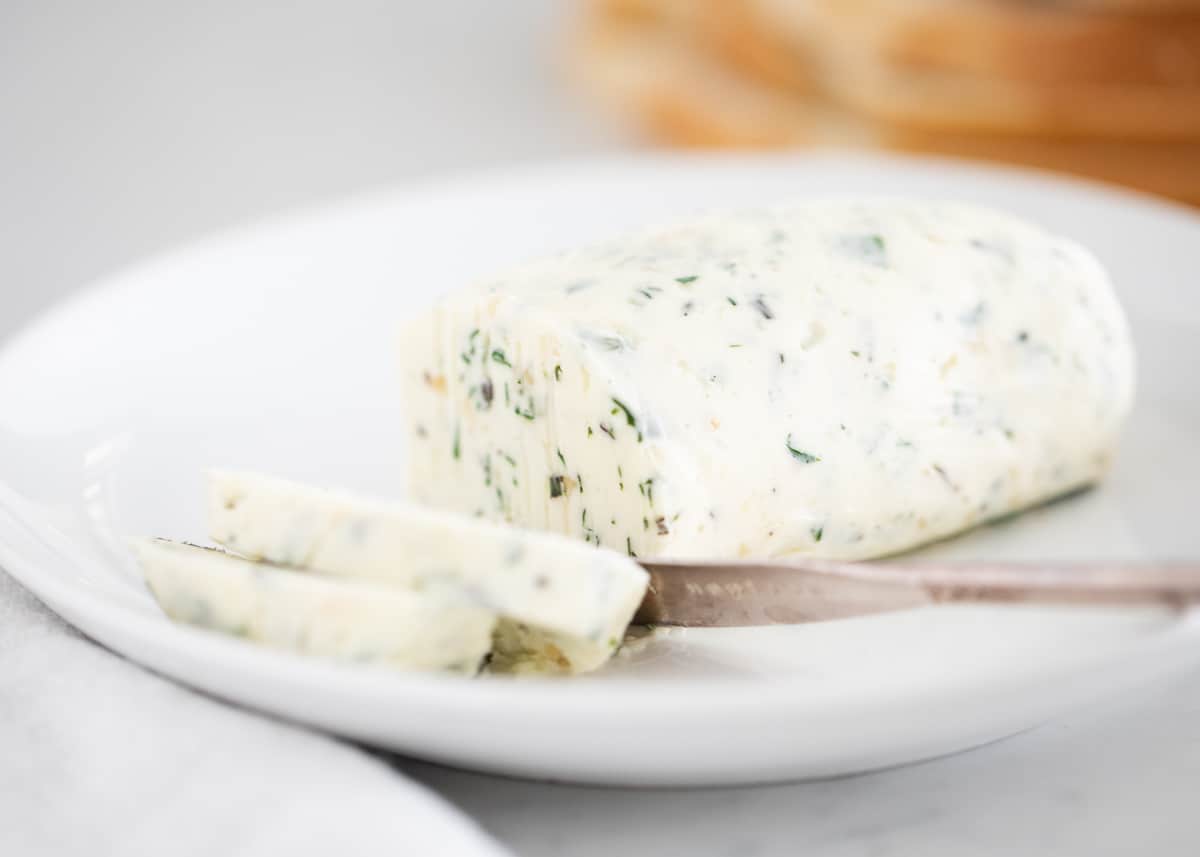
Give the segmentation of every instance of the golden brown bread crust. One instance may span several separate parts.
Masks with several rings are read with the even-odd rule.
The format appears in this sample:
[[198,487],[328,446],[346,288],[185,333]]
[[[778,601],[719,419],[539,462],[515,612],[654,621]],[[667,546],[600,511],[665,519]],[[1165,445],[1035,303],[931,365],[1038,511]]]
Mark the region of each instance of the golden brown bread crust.
[[694,34],[700,43],[728,64],[767,84],[801,92],[817,92],[821,86],[818,68],[807,53],[796,50],[782,34],[765,26],[763,19],[755,14],[752,0],[694,0],[697,10]]
[[617,26],[614,22],[594,19],[579,35],[578,71],[596,93],[650,131],[656,139],[684,146],[777,148],[803,145],[869,147],[1004,161],[1102,179],[1200,205],[1200,142],[1142,142],[1088,139],[1062,140],[955,133],[934,133],[877,122],[857,116],[814,95],[763,86],[715,61],[692,41],[668,28]]
[[1200,12],[1200,0],[1026,0],[1030,5],[1056,7],[1078,12],[1118,12],[1131,15],[1150,16],[1190,12]]
[[[741,0],[746,54],[760,48],[774,53],[782,40],[800,65],[824,86],[826,95],[880,121],[929,131],[1056,136],[1099,136],[1133,139],[1192,139],[1200,133],[1200,17],[1191,20],[1191,28],[1175,27],[1180,39],[1162,39],[1174,48],[1157,56],[1156,66],[1144,51],[1126,52],[1135,70],[1128,81],[1119,77],[1120,63],[1102,54],[1112,46],[1100,39],[1095,50],[1086,45],[1103,27],[1082,28],[1077,19],[1096,17],[1020,10],[1011,0]],[[1054,58],[1039,63],[1028,60],[1029,53]],[[1107,42],[1125,44],[1119,35],[1109,33]],[[786,87],[789,81],[777,76],[770,83]],[[1192,85],[1178,85],[1178,79],[1193,80]]]
[[906,69],[843,58],[835,65],[823,63],[829,95],[870,117],[904,127],[933,131],[1143,140],[1186,140],[1200,137],[1200,89],[1133,85],[1055,85],[1029,86],[991,78],[934,71]]
[[[1164,140],[1200,139],[1200,15],[1181,20],[1072,14],[1009,0],[596,0],[597,18],[658,24],[688,37],[745,75],[786,90],[821,94],[878,121],[927,132]],[[1140,43],[1127,39],[1130,28],[1151,34]]]
[[1125,84],[1159,86],[1200,86],[1200,5],[1191,14],[1133,15],[1117,12],[1082,13],[1056,4],[1016,2],[1005,0],[756,0],[749,14],[758,15],[763,25],[787,33],[789,20],[835,40],[861,44],[883,64],[958,72],[1032,84]]

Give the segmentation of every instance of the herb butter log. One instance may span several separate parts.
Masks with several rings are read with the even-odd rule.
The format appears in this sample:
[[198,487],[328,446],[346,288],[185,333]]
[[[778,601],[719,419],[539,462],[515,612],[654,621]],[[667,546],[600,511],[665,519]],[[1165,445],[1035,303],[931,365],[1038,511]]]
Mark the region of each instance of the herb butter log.
[[500,672],[587,672],[605,663],[616,649],[645,593],[648,574],[628,558],[612,552],[598,552],[555,534],[524,531],[425,508],[366,499],[249,473],[215,471],[209,474],[209,521],[211,538],[239,554],[323,574],[379,582],[420,592],[452,585],[478,606],[500,616],[491,666]]
[[404,365],[411,433],[411,491],[435,506],[560,532],[637,556],[868,558],[913,547],[1096,481],[1107,469],[1133,392],[1133,355],[1127,325],[1104,270],[1085,248],[1010,216],[964,205],[895,200],[830,200],[695,220],[535,262],[444,299],[404,333]]
[[177,621],[250,639],[273,647],[357,662],[384,664],[418,670],[439,670],[475,674],[491,648],[496,615],[472,602],[459,588],[443,586],[417,592],[369,583],[333,579],[243,560],[215,549],[146,538],[132,543],[150,590],[169,617]]

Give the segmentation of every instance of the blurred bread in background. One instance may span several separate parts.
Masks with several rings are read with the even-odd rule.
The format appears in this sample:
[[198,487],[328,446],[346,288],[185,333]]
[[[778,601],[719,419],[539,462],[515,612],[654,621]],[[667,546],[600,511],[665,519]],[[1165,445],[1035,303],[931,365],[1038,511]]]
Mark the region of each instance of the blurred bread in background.
[[578,74],[595,97],[630,116],[656,138],[672,144],[709,147],[786,147],[804,145],[871,147],[999,160],[1094,177],[1200,205],[1200,0],[650,0],[587,0],[574,50]]

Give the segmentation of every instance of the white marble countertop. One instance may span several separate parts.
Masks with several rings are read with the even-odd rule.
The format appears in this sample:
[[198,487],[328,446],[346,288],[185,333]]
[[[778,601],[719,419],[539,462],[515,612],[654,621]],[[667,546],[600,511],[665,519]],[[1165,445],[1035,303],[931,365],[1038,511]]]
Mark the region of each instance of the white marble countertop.
[[[248,218],[417,176],[610,149],[630,143],[571,99],[557,66],[566,5],[556,0],[458,0],[442,3],[327,2],[182,4],[136,0],[116,5],[75,0],[18,1],[0,6],[0,284],[4,290],[0,337],[79,284],[175,243]],[[478,818],[496,837],[522,855],[680,854],[715,855],[1193,855],[1200,847],[1195,807],[1200,774],[1200,673],[1102,706],[975,752],[916,766],[835,781],[754,788],[683,791],[595,789],[511,781],[397,759],[396,764]]]

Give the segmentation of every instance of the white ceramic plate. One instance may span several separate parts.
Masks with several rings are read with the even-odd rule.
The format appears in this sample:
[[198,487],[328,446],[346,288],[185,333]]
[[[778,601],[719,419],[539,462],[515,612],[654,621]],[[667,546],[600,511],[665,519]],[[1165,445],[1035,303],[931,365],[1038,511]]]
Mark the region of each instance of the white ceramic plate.
[[1020,731],[1064,710],[1200,659],[1200,617],[1156,611],[942,608],[813,626],[665,632],[593,677],[569,681],[468,680],[405,674],[294,657],[168,623],[144,590],[121,542],[130,533],[203,539],[201,473],[210,464],[246,467],[388,495],[401,491],[404,449],[393,356],[398,320],[473,276],[547,250],[685,212],[830,193],[912,194],[983,202],[1018,212],[1094,247],[1113,272],[1134,323],[1141,363],[1139,399],[1115,473],[1102,489],[936,548],[959,556],[1200,556],[1192,493],[1200,482],[1200,398],[1195,374],[1200,367],[1200,219],[1178,207],[1032,174],[927,161],[811,156],[628,158],[517,171],[374,195],[231,232],[141,265],[88,290],[29,327],[0,356],[0,563],[64,617],[105,645],[161,673],[230,700],[408,754],[507,774],[624,784],[744,782],[848,773],[952,752]]

